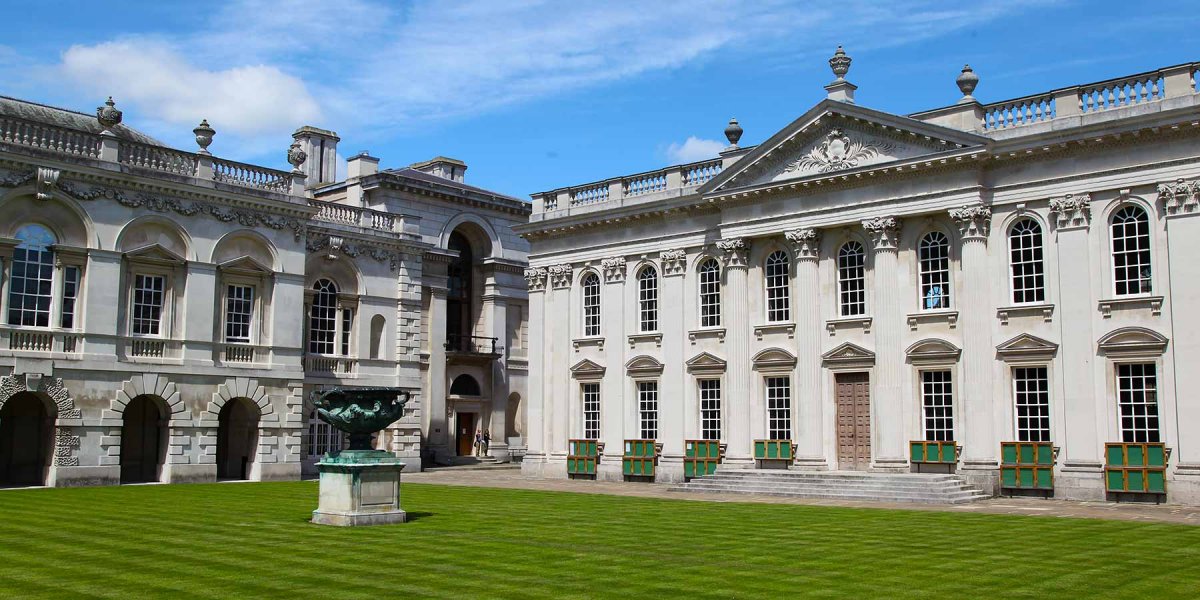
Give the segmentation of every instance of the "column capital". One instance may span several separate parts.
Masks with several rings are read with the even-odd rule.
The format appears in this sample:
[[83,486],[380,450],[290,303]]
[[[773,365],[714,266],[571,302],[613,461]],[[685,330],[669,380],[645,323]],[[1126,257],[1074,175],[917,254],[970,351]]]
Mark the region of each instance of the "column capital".
[[686,269],[686,252],[680,248],[662,251],[659,256],[660,263],[663,275],[665,276],[682,275]]
[[1157,188],[1158,198],[1163,204],[1164,211],[1169,216],[1180,214],[1195,213],[1200,207],[1200,180],[1188,182],[1181,178],[1173,182],[1159,184]]
[[991,208],[982,204],[977,204],[949,210],[949,215],[957,224],[964,242],[986,241],[989,232],[992,215]]
[[819,230],[814,228],[800,228],[802,229],[789,230],[784,232],[784,236],[793,246],[797,260],[814,261],[819,258],[819,244],[821,235]]
[[721,250],[724,256],[724,263],[727,268],[740,269],[744,269],[748,268],[748,263],[749,243],[742,237],[724,239],[716,242],[716,246]]
[[573,272],[570,264],[549,265],[546,270],[553,288],[564,288],[570,286]]
[[1050,213],[1057,216],[1057,228],[1061,230],[1078,228],[1087,229],[1090,223],[1090,211],[1091,195],[1086,193],[1079,195],[1068,194],[1061,198],[1054,198],[1050,200]]
[[897,252],[899,237],[902,226],[901,220],[893,216],[884,216],[862,221],[862,225],[870,237],[874,249],[878,251],[884,251]]
[[529,292],[541,292],[545,290],[547,271],[543,268],[528,268],[524,270],[524,277],[527,283]]
[[626,277],[626,259],[622,256],[605,258],[601,261],[601,265],[606,283],[619,283],[624,281]]

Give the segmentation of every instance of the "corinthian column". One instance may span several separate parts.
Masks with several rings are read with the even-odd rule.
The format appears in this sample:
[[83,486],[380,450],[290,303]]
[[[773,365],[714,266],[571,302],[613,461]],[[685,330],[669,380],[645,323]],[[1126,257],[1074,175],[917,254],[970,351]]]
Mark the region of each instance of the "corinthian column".
[[997,441],[992,396],[992,374],[995,350],[991,335],[993,310],[990,304],[990,271],[988,267],[987,244],[992,212],[988,206],[975,205],[949,211],[949,215],[959,227],[962,243],[960,257],[964,284],[960,296],[963,347],[962,375],[957,385],[962,398],[962,421],[957,430],[963,437],[958,440],[963,447],[962,465],[969,478],[975,470],[979,481],[990,491],[998,464],[996,460]]
[[723,255],[725,278],[722,312],[722,325],[726,327],[727,365],[727,382],[728,392],[723,400],[728,406],[730,440],[727,454],[731,460],[751,461],[751,427],[753,410],[750,399],[754,397],[752,375],[750,368],[749,325],[745,320],[733,319],[735,313],[744,314],[748,304],[747,289],[747,279],[749,244],[743,238],[731,238],[716,242]]
[[526,440],[527,452],[522,465],[523,472],[541,476],[547,453],[545,441],[547,424],[545,417],[544,405],[546,397],[546,367],[556,368],[553,362],[548,360],[545,332],[543,321],[545,317],[545,291],[547,272],[542,268],[528,268],[524,273],[528,288],[529,316],[529,373],[527,390],[526,421]]
[[874,254],[873,279],[875,312],[874,319],[874,331],[876,362],[871,397],[871,425],[873,433],[872,468],[881,469],[903,470],[908,467],[903,404],[905,397],[902,388],[904,356],[902,345],[902,332],[903,316],[900,304],[900,290],[906,289],[907,276],[898,266],[898,241],[901,228],[900,219],[893,217],[879,217],[863,221],[863,227],[870,236]]
[[798,417],[796,447],[796,463],[813,468],[825,468],[827,464],[824,456],[821,383],[821,338],[822,324],[820,306],[819,257],[820,231],[810,228],[785,231],[785,236],[793,246],[796,259],[795,292],[795,312],[797,361],[795,375],[798,400],[797,411]]

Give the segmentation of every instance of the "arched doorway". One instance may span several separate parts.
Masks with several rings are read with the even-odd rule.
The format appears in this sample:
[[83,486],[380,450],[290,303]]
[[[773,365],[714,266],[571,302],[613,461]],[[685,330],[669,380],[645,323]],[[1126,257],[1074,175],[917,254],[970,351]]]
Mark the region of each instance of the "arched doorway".
[[248,480],[255,459],[258,436],[259,409],[246,398],[234,398],[225,403],[219,414],[219,420],[217,454],[217,479],[235,479]]
[[474,258],[471,245],[467,237],[458,231],[453,231],[448,239],[448,249],[459,252],[459,256],[451,261],[448,267],[448,282],[446,324],[447,339],[453,348],[462,343],[463,338],[472,332],[471,322],[473,310],[471,301],[472,295]]
[[22,392],[12,396],[0,410],[0,486],[44,485],[51,454],[53,421],[42,399],[30,392]]
[[151,396],[143,395],[135,398],[126,406],[123,418],[121,446],[121,483],[139,483],[159,481],[161,466],[165,458],[166,444],[166,418],[159,399]]

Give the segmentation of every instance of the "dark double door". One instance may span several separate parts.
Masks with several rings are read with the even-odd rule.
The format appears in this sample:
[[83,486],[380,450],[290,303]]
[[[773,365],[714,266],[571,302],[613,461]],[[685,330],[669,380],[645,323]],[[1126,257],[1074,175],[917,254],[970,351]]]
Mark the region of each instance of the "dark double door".
[[123,419],[120,461],[122,483],[142,483],[159,481],[162,463],[165,456],[166,446],[166,435],[165,416],[159,406],[157,400],[148,396],[139,396],[131,401],[125,408]]
[[863,373],[836,373],[837,435],[838,469],[843,470],[869,470],[871,459],[871,442],[870,389],[869,374]]
[[29,393],[20,393],[10,398],[0,410],[0,486],[19,486],[44,485],[51,448],[52,421],[41,399]]

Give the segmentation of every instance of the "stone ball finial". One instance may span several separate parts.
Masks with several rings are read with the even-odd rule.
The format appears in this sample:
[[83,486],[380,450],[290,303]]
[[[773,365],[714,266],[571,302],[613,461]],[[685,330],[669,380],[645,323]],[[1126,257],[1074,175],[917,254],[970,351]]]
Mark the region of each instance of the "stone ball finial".
[[852,58],[846,54],[842,46],[839,45],[833,56],[828,61],[831,69],[837,78],[837,82],[845,81],[845,76],[848,72],[852,61]]
[[209,154],[208,147],[212,142],[216,132],[208,123],[205,118],[193,131],[196,142],[200,148],[200,153],[205,154]]
[[727,126],[724,130],[725,135],[730,144],[730,148],[736,148],[743,133],[743,128],[738,123],[737,118],[731,118]]
[[963,95],[963,100],[969,101],[974,99],[972,95],[978,84],[980,78],[969,65],[964,65],[961,73],[956,79],[956,83]]
[[104,106],[98,107],[96,111],[96,116],[97,120],[104,129],[107,130],[121,123],[122,119],[122,111],[116,108],[112,96],[109,96]]
[[287,160],[293,167],[293,172],[301,172],[300,166],[307,160],[307,155],[302,148],[300,143],[297,139],[290,146],[287,152]]

